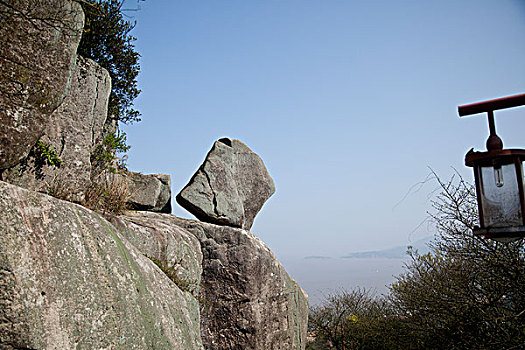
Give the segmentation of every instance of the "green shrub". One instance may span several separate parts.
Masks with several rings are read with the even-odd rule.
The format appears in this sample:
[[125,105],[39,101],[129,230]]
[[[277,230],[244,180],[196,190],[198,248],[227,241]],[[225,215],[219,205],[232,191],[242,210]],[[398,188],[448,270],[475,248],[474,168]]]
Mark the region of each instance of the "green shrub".
[[108,71],[112,81],[112,86],[108,109],[108,115],[114,119],[124,123],[131,123],[140,120],[140,113],[133,108],[133,102],[140,92],[138,88],[137,77],[140,70],[139,54],[135,49],[134,42],[136,38],[129,34],[136,24],[128,20],[122,9],[123,0],[83,0],[81,4],[86,16],[83,35],[77,51],[81,56],[92,59]]
[[118,132],[110,133],[104,138],[102,143],[97,146],[91,155],[91,162],[93,170],[93,176],[100,175],[103,171],[107,170],[112,173],[117,173],[117,169],[125,169],[126,167],[125,161],[127,156],[118,157],[117,154],[126,152],[131,148],[127,144],[125,133],[116,131]]
[[137,77],[140,70],[140,54],[136,51],[134,43],[136,39],[130,33],[136,25],[125,12],[123,8],[124,0],[84,0],[80,2],[85,14],[85,23],[81,40],[78,47],[77,53],[83,57],[92,59],[109,72],[111,79],[111,92],[108,103],[108,120],[117,122],[117,132],[108,135],[102,145],[98,146],[92,157],[92,164],[97,165],[95,175],[99,175],[105,169],[115,173],[118,168],[125,168],[125,163],[127,156],[117,157],[117,153],[125,152],[130,148],[126,144],[126,135],[119,130],[119,123],[130,124],[141,120],[141,113],[133,107],[133,102],[140,93],[138,86]]
[[459,177],[444,183],[435,176],[442,190],[432,202],[434,209],[431,215],[437,230],[436,239],[429,244],[430,253],[422,254],[410,249],[408,253],[411,260],[405,264],[405,270],[390,287],[390,293],[384,298],[378,298],[362,290],[355,290],[328,297],[322,305],[311,309],[309,321],[309,350],[331,349],[422,349],[427,350],[440,349],[525,349],[525,246],[523,240],[509,243],[503,243],[472,235],[472,229],[478,222],[476,196],[474,186]]
[[383,296],[378,296],[367,290],[358,288],[350,291],[346,291],[328,296],[322,304],[311,308],[309,318],[309,333],[307,349],[313,350],[335,349],[340,350],[347,349],[373,350],[418,349],[417,345],[405,336],[408,332],[403,321],[395,313],[390,302]]
[[44,166],[59,168],[61,166],[62,162],[61,158],[56,154],[56,149],[49,144],[42,141],[39,139],[31,149],[28,155],[25,160],[21,163],[20,172],[21,174],[29,170],[34,174],[36,179],[41,180],[45,177],[43,172]]

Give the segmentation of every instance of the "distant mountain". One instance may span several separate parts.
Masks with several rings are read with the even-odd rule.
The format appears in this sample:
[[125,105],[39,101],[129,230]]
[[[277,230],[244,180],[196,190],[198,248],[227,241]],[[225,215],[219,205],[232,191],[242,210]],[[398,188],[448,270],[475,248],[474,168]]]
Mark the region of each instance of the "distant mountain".
[[[407,257],[406,252],[408,248],[408,245],[404,245],[382,250],[370,251],[358,252],[354,252],[342,257],[343,258],[403,258]],[[433,240],[434,236],[430,236],[409,244],[412,248],[416,250],[422,254],[429,252],[428,243]]]
[[305,259],[332,259],[332,257],[324,256],[318,256],[312,255],[314,256],[307,256],[303,258]]

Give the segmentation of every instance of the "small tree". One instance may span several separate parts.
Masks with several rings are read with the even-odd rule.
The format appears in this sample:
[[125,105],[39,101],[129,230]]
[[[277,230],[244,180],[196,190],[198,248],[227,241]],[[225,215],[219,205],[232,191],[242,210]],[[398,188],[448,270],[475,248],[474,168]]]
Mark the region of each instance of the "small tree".
[[126,134],[119,128],[118,121],[126,124],[140,121],[140,114],[133,106],[133,102],[140,92],[137,83],[137,77],[140,69],[139,60],[139,55],[134,46],[135,37],[130,34],[136,23],[126,19],[122,7],[124,0],[85,0],[82,4],[86,17],[83,35],[77,52],[83,56],[92,59],[103,67],[108,70],[112,81],[112,87],[108,107],[108,125],[114,123],[115,127],[108,127],[107,133],[95,149],[91,157],[93,168],[93,177],[97,177],[102,172],[106,170],[113,172],[119,167],[125,167],[125,156],[118,158],[115,154],[125,152],[131,148],[127,145]]
[[474,187],[457,175],[448,182],[442,182],[436,177],[442,191],[432,203],[434,209],[431,216],[437,227],[437,237],[431,245],[431,253],[420,255],[417,251],[409,250],[410,261],[406,266],[405,271],[390,288],[390,295],[385,298],[378,298],[361,289],[328,297],[324,304],[312,309],[309,324],[310,334],[316,339],[309,344],[310,349],[477,349],[524,349],[525,339],[525,248],[522,241],[505,244],[475,236],[471,232],[478,220]]
[[407,265],[406,270],[391,287],[392,302],[399,314],[403,315],[414,331],[417,339],[422,342],[421,348],[474,349],[517,349],[525,344],[525,252],[523,241],[505,244],[472,235],[472,227],[478,222],[475,192],[472,185],[459,177],[446,183],[439,181],[442,191],[433,203],[434,211],[431,215],[438,230],[438,238],[431,245],[431,254],[420,255],[416,252],[410,252],[411,262]]
[[309,334],[315,339],[309,342],[307,349],[313,350],[336,349],[340,350],[363,349],[412,349],[410,340],[405,337],[406,332],[402,331],[404,324],[397,319],[387,299],[376,295],[367,290],[358,288],[351,291],[345,291],[341,293],[328,296],[322,305],[312,308],[309,317]]
[[84,57],[92,59],[108,70],[112,80],[112,89],[109,102],[108,113],[112,118],[124,123],[130,123],[140,121],[140,113],[133,106],[133,102],[140,92],[137,83],[137,77],[140,70],[139,55],[134,46],[135,37],[130,34],[136,23],[127,20],[122,11],[123,0],[85,0],[82,4],[86,17],[83,35],[77,52]]

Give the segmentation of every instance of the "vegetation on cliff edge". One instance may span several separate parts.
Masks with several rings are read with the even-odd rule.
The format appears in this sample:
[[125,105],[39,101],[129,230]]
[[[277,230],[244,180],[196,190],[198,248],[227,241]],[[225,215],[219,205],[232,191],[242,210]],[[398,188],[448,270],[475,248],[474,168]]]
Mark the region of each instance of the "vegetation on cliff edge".
[[472,185],[458,178],[445,183],[437,179],[442,190],[433,203],[434,210],[430,214],[436,226],[437,238],[430,244],[431,252],[423,255],[409,249],[410,261],[406,266],[405,271],[390,287],[389,295],[379,297],[363,290],[356,290],[328,297],[324,304],[313,308],[310,313],[309,330],[312,337],[308,349],[522,349],[525,342],[525,249],[523,240],[506,244],[472,235],[472,229],[478,220],[475,193]]
[[136,38],[130,34],[136,23],[126,19],[122,9],[124,1],[120,0],[87,0],[81,3],[86,16],[83,34],[77,51],[81,56],[92,59],[108,71],[112,80],[112,88],[109,103],[108,116],[123,123],[131,123],[139,121],[141,114],[133,106],[133,102],[140,92],[138,88],[137,77],[140,70],[139,54],[135,49],[134,42]]

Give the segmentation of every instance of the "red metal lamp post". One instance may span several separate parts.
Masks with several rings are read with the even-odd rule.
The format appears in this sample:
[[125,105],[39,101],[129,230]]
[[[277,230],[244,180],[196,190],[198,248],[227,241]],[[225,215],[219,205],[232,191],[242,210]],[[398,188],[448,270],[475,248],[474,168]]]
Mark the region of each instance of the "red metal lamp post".
[[496,135],[494,116],[494,110],[510,108],[525,105],[525,94],[510,96],[466,105],[458,106],[459,117],[486,112],[488,116],[490,135],[486,142],[487,152],[477,152],[472,149],[466,154],[465,164],[474,169],[474,173],[478,206],[480,226],[474,229],[474,234],[504,242],[510,242],[525,237],[525,200],[523,163],[525,159],[525,149],[503,149],[503,141]]

